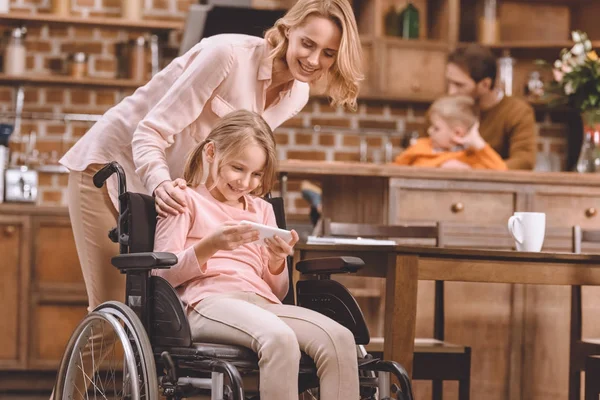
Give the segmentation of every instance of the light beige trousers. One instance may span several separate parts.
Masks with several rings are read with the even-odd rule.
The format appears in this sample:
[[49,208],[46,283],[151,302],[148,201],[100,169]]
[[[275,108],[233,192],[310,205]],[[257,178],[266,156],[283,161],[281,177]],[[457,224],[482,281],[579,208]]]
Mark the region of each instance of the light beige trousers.
[[108,300],[117,300],[123,302],[125,297],[125,275],[120,273],[110,262],[111,258],[118,254],[118,245],[110,241],[108,233],[116,224],[118,214],[110,199],[106,185],[100,189],[95,187],[92,180],[94,173],[100,169],[103,165],[90,165],[84,172],[71,171],[69,175],[67,196],[69,213],[79,260],[80,262],[89,302],[88,311],[92,311],[95,307]]
[[188,308],[188,316],[194,341],[238,345],[252,349],[258,355],[260,372],[259,388],[261,400],[297,400],[300,351],[303,351],[315,361],[320,382],[320,400],[359,400],[359,384],[356,347],[353,335],[349,330],[331,319],[314,311],[300,307],[273,303],[255,294],[248,292],[237,292],[220,295],[213,295],[201,301],[193,308]]

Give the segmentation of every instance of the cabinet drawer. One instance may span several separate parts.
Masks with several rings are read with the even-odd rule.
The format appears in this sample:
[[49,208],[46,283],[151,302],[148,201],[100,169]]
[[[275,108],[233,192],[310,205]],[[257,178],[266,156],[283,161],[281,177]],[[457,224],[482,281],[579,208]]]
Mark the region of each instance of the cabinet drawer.
[[578,194],[561,195],[538,193],[535,198],[535,211],[546,213],[546,227],[571,227],[575,225],[579,225],[584,228],[593,229],[600,229],[600,197],[596,196],[576,195]]
[[393,206],[392,223],[402,223],[406,221],[430,221],[435,222],[440,221],[463,222],[479,226],[491,224],[506,224],[509,218],[514,213],[514,194],[498,192],[473,192],[458,190],[437,190],[400,188],[393,190],[392,196]]

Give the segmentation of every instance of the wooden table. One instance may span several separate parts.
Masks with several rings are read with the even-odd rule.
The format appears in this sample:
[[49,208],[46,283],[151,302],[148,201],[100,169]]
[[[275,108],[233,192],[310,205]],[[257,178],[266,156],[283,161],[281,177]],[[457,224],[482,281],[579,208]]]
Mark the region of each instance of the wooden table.
[[415,332],[418,280],[435,280],[473,282],[563,285],[600,285],[600,255],[544,252],[536,253],[491,250],[444,248],[399,245],[393,246],[326,245],[297,244],[294,261],[306,259],[344,255],[361,257],[367,265],[356,274],[361,276],[382,277],[386,279],[386,292],[384,344],[384,358],[400,362],[411,374],[412,368]]

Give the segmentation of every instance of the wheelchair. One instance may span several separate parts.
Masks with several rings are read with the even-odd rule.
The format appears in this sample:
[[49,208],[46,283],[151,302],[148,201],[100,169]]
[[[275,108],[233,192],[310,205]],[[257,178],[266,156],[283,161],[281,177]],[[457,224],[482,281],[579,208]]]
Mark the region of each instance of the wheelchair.
[[[54,399],[99,399],[156,400],[162,397],[172,400],[197,396],[214,400],[240,400],[259,399],[257,380],[259,368],[257,355],[247,348],[222,344],[192,342],[184,307],[174,288],[163,278],[151,275],[151,269],[168,268],[177,263],[176,255],[169,253],[153,252],[156,213],[153,197],[127,192],[125,173],[118,163],[112,162],[104,166],[92,179],[99,189],[112,174],[117,173],[119,192],[119,214],[117,226],[108,234],[111,240],[119,244],[120,254],[112,258],[112,265],[126,275],[125,303],[111,301],[103,303],[85,317],[76,328],[67,345],[57,376]],[[361,399],[384,400],[413,400],[411,382],[404,368],[396,362],[377,359],[366,353],[362,345],[370,343],[369,333],[359,306],[345,287],[330,278],[331,274],[356,272],[365,263],[354,256],[300,261],[296,267],[300,272],[318,278],[298,281],[295,301],[290,267],[290,290],[283,302],[309,308],[326,315],[347,327],[354,334],[357,345]],[[302,352],[298,382],[303,398],[318,398],[318,380],[315,363]],[[285,218],[282,198],[267,198],[274,208],[278,226],[285,229]]]

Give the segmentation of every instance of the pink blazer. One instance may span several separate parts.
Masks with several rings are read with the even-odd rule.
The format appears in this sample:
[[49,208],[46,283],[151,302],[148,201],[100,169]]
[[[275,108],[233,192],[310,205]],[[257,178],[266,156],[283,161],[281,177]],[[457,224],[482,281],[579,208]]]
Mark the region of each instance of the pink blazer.
[[[126,172],[128,190],[150,194],[161,182],[182,176],[187,153],[206,137],[219,119],[232,111],[242,109],[254,111],[262,115],[273,130],[303,109],[309,99],[309,85],[295,80],[285,91],[281,92],[279,101],[265,110],[266,91],[271,82],[272,61],[268,58],[270,47],[263,38],[234,34],[223,34],[204,39],[185,54],[177,58],[147,83],[108,111],[60,160],[61,164],[73,171],[83,171],[91,164],[106,163],[112,161],[118,161]],[[114,204],[116,204],[116,176],[107,183]]]

